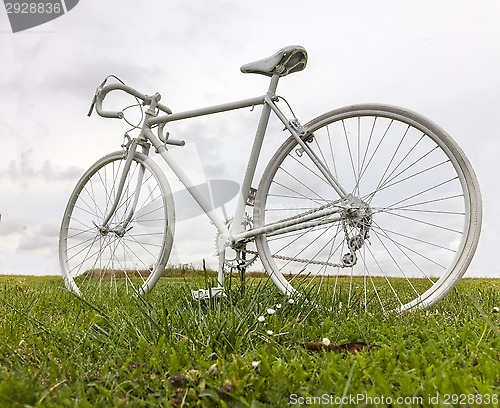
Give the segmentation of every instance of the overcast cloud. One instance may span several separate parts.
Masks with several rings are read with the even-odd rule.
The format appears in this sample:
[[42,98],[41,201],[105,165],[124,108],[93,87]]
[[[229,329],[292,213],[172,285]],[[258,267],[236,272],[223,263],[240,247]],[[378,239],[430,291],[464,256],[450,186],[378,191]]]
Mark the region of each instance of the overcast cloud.
[[[268,87],[266,77],[240,74],[240,65],[267,56],[288,44],[301,44],[309,51],[307,70],[282,79],[278,92],[290,102],[303,123],[324,112],[350,103],[379,102],[402,106],[427,116],[448,131],[467,154],[477,174],[483,194],[484,218],[481,242],[467,276],[500,276],[500,268],[496,259],[500,212],[497,163],[500,151],[500,24],[500,4],[497,0],[471,1],[444,0],[402,1],[283,1],[163,1],[83,0],[67,15],[25,32],[11,34],[6,12],[0,8],[0,213],[0,273],[58,274],[57,246],[59,225],[69,195],[81,173],[100,157],[119,148],[127,125],[120,121],[86,116],[95,89],[108,74],[116,74],[130,85],[147,93],[161,92],[163,103],[178,111],[262,95]],[[188,163],[196,184],[212,179],[241,180],[259,113],[257,109],[205,117],[173,126],[172,137],[185,139],[189,146],[175,149],[183,163]],[[213,261],[215,230],[203,216],[178,223],[172,262],[200,264],[203,258]],[[270,131],[276,135],[268,140],[259,172],[283,139],[280,126],[272,121]],[[116,99],[108,106],[123,107],[126,100]],[[174,191],[181,188],[172,176],[168,177]],[[234,210],[234,202],[229,202],[226,210]]]

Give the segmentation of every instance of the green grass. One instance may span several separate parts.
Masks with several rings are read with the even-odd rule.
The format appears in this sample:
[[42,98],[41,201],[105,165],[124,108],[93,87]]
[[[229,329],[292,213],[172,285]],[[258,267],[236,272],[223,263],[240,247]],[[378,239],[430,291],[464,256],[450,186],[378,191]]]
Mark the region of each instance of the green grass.
[[[387,399],[392,399],[392,406],[497,406],[500,398],[500,314],[491,313],[494,307],[500,307],[500,280],[465,279],[441,302],[431,310],[400,314],[357,314],[344,308],[340,313],[301,303],[299,298],[292,305],[262,278],[247,278],[244,292],[235,277],[225,299],[195,302],[190,295],[190,288],[205,287],[207,277],[178,279],[162,278],[151,294],[139,299],[123,296],[109,296],[83,301],[65,290],[61,279],[56,277],[38,277],[0,276],[0,407],[26,407],[165,406],[223,406],[282,407],[301,401],[296,406],[387,406]],[[303,344],[328,337],[332,343],[364,342],[381,346],[355,355],[323,351],[315,352],[306,349]],[[258,320],[259,316],[265,316],[265,324]],[[268,308],[275,309],[275,314],[268,314]]]

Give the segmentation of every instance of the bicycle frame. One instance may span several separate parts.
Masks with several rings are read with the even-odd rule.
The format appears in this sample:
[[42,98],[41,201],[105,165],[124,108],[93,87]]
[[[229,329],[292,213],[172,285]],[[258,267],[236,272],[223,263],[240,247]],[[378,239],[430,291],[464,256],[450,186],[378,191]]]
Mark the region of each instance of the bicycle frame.
[[[320,219],[342,211],[343,207],[335,205],[312,214],[301,216],[294,219],[246,231],[243,230],[242,222],[257,164],[271,112],[275,114],[297,141],[300,146],[339,195],[340,199],[347,199],[348,195],[327,168],[308,146],[306,140],[309,132],[295,119],[290,120],[281,111],[276,104],[279,98],[275,94],[280,76],[274,73],[266,95],[239,101],[176,113],[172,113],[163,105],[158,104],[159,94],[151,97],[144,95],[125,85],[117,84],[104,87],[100,89],[97,99],[97,111],[101,116],[119,118],[123,117],[122,112],[106,112],[102,110],[102,101],[107,92],[116,89],[120,89],[140,98],[150,105],[145,114],[145,118],[140,136],[131,143],[128,150],[128,157],[120,183],[119,191],[121,191],[131,159],[139,142],[148,140],[192,196],[220,233],[221,239],[218,244],[219,266],[219,282],[222,283],[222,267],[224,260],[224,253],[227,246],[263,234],[269,234],[276,235],[341,220],[342,216],[331,217],[326,220]],[[168,140],[160,136],[166,123],[212,114],[256,106],[263,105],[262,111],[238,199],[233,221],[230,229],[198,190],[183,169],[175,160],[167,149],[166,144],[182,145],[183,142]],[[107,222],[119,201],[119,194],[106,220]],[[159,125],[160,131],[159,136],[155,135],[152,130],[154,125]],[[157,107],[168,114],[157,116],[156,111]],[[106,223],[101,228],[107,228]]]
[[[275,103],[278,99],[275,94],[280,76],[275,74],[272,78],[267,94],[262,96],[244,100],[200,109],[166,115],[145,119],[145,135],[168,165],[180,180],[213,223],[221,234],[230,242],[237,242],[260,234],[279,231],[286,228],[283,232],[290,232],[292,226],[302,222],[329,215],[339,211],[338,207],[322,211],[312,216],[264,227],[257,230],[242,231],[242,222],[255,171],[271,112],[272,110],[280,120],[296,139],[302,148],[337,192],[341,198],[346,198],[347,194],[329,171],[307,145],[303,138],[307,133],[297,120],[289,120],[281,111]],[[230,230],[195,187],[189,178],[171,156],[165,146],[151,130],[151,126],[216,113],[256,106],[264,104],[242,184],[233,221]]]

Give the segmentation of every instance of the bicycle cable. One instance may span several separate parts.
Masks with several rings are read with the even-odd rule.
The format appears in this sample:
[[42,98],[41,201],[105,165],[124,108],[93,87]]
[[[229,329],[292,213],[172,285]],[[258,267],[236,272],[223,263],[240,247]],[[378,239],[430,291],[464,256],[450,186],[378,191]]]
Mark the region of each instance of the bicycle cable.
[[[137,103],[138,104],[133,104],[126,107],[122,109],[122,113],[123,112],[128,109],[132,108],[136,106],[140,108],[141,114],[141,118],[138,124],[139,125],[135,125],[127,120],[127,119],[124,114],[123,118],[127,124],[131,126],[131,130],[130,128],[126,133],[127,133],[135,129],[141,129],[140,124],[143,122],[144,118],[144,112],[143,107],[142,109],[143,104],[139,99],[138,97],[134,96],[132,96],[136,99]],[[115,75],[113,74],[107,76],[103,82],[104,84],[109,78],[113,78],[119,82],[124,85],[126,85],[125,82]]]
[[281,100],[283,100],[287,106],[291,113],[294,119],[298,119],[297,118],[292,108],[291,107],[291,106],[285,98],[281,96],[278,96],[278,101]]
[[133,104],[126,107],[122,109],[123,114],[125,111],[126,110],[135,107],[139,107],[141,112],[141,117],[138,123],[138,125],[135,125],[128,120],[127,119],[124,114],[123,118],[127,124],[133,127],[126,132],[136,129],[140,129],[142,127],[140,126],[144,119],[144,111],[141,103],[136,103],[138,104]]

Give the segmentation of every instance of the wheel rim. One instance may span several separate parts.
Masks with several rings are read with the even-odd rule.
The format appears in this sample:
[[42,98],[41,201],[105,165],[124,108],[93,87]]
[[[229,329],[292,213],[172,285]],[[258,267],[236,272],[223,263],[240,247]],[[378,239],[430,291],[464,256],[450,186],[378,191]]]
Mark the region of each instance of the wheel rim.
[[[351,223],[332,222],[313,228],[273,237],[258,236],[257,245],[264,265],[282,291],[293,294],[296,290],[311,295],[319,295],[329,303],[340,304],[362,311],[379,310],[385,312],[433,304],[447,293],[464,273],[477,244],[480,220],[480,199],[475,180],[460,149],[442,130],[422,117],[396,109],[367,106],[356,109],[352,108],[330,113],[306,125],[315,138],[308,144],[345,189],[368,206],[371,212],[368,238],[356,253],[358,263],[350,268],[340,267],[344,255],[350,253],[345,232],[351,237],[359,236],[360,228]],[[309,211],[315,207],[335,202],[339,198],[304,153],[299,150],[291,137],[277,153],[266,170],[259,188],[254,217],[257,227]]]
[[102,159],[89,169],[80,180],[71,197],[66,210],[61,229],[60,252],[61,266],[67,287],[81,295],[105,295],[109,293],[143,293],[149,291],[162,273],[172,245],[173,227],[173,208],[170,191],[165,179],[160,176],[155,164],[147,157],[137,152],[131,165],[118,206],[108,223],[107,228],[103,228],[103,221],[114,202],[125,162],[123,152],[117,152]]

